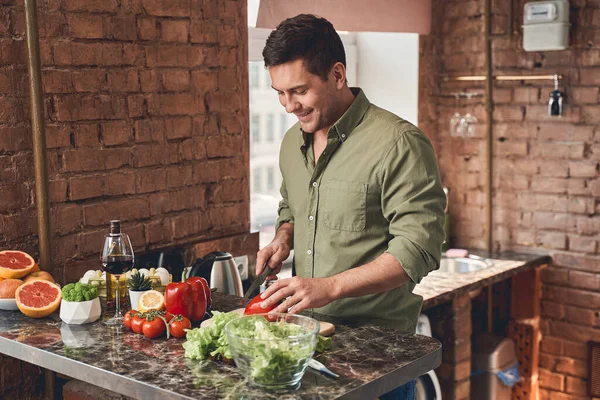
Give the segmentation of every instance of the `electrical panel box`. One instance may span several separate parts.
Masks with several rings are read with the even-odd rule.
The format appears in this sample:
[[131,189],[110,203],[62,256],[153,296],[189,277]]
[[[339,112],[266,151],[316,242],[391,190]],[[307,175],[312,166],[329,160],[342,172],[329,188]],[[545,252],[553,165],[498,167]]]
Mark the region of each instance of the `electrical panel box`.
[[538,51],[563,50],[568,48],[569,26],[569,5],[568,0],[549,0],[545,1],[527,2],[524,7],[523,42],[523,47],[525,51]]

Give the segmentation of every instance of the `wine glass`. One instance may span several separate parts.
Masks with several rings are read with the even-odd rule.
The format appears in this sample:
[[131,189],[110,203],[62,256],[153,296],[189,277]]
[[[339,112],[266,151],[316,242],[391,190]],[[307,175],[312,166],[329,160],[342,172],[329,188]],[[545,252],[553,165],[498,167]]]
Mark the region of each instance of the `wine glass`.
[[460,123],[461,121],[461,116],[458,110],[459,110],[459,100],[460,96],[459,92],[454,94],[455,98],[455,112],[453,116],[451,117],[450,122],[450,132],[451,136],[462,136],[462,127]]
[[[460,123],[462,127],[464,136],[469,137],[474,137],[476,134],[476,126],[479,120],[475,116],[467,112],[467,114],[462,117]],[[468,92],[466,96],[469,101],[472,98],[473,94]]]
[[116,309],[114,317],[103,322],[107,325],[114,326],[121,326],[124,318],[120,310],[120,275],[128,271],[133,267],[134,261],[134,255],[131,243],[128,235],[121,232],[119,220],[111,221],[111,226],[110,233],[105,236],[104,244],[101,259],[102,270],[107,273],[107,279],[111,279],[108,274],[114,275],[116,280],[116,288],[115,301]]

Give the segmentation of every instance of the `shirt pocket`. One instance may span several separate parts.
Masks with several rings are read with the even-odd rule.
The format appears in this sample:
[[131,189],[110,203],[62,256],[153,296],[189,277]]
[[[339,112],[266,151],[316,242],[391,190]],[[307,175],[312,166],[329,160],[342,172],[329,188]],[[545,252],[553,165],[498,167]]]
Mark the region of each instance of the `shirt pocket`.
[[368,184],[359,182],[352,182],[337,180],[329,180],[325,192],[324,206],[323,208],[325,225],[332,229],[357,232],[364,230],[366,225],[366,217],[367,195]]

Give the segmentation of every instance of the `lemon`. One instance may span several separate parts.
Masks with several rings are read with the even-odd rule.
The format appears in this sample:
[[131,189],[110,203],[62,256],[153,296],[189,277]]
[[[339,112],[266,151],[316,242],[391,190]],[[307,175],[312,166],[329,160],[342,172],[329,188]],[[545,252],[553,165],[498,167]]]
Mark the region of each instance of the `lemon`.
[[161,310],[165,308],[164,295],[158,291],[154,290],[150,290],[141,294],[138,300],[138,311],[142,312],[146,312],[152,309]]

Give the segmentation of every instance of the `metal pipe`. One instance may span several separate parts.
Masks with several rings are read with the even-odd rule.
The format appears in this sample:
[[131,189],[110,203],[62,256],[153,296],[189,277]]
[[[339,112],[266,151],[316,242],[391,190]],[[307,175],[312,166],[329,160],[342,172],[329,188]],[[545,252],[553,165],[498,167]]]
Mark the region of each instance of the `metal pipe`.
[[520,76],[499,76],[493,77],[497,80],[502,81],[508,81],[531,80],[546,80],[563,79],[562,75],[558,74],[553,74],[551,75],[542,75]]
[[437,95],[437,97],[458,98],[465,98],[469,99],[478,97],[482,97],[485,95],[484,94],[477,92],[460,92],[454,93],[455,92],[452,93]]
[[[493,76],[492,79],[500,81],[508,81],[531,80],[553,80],[557,78],[562,81],[563,77],[561,74],[552,74],[550,75],[535,75],[523,76],[513,75]],[[486,76],[465,76],[447,77],[443,77],[444,81],[454,80],[457,81],[485,81],[488,79],[486,74]]]
[[487,160],[486,183],[485,189],[486,193],[486,239],[488,252],[492,252],[493,244],[492,196],[493,176],[493,145],[492,141],[493,135],[493,84],[492,45],[491,22],[491,0],[485,0],[484,20],[485,30],[485,67],[486,71],[485,106],[487,117],[487,127],[486,144]]
[[48,182],[45,125],[41,71],[40,49],[39,44],[37,10],[36,0],[25,0],[26,36],[30,93],[31,123],[33,142],[33,151],[35,176],[36,198],[40,260],[40,266],[44,269],[53,271],[50,230],[50,215],[48,195]]
[[509,0],[509,15],[507,23],[507,27],[505,32],[501,34],[492,34],[490,28],[490,36],[494,38],[508,38],[512,37],[513,28],[514,14],[514,4],[513,0]]

